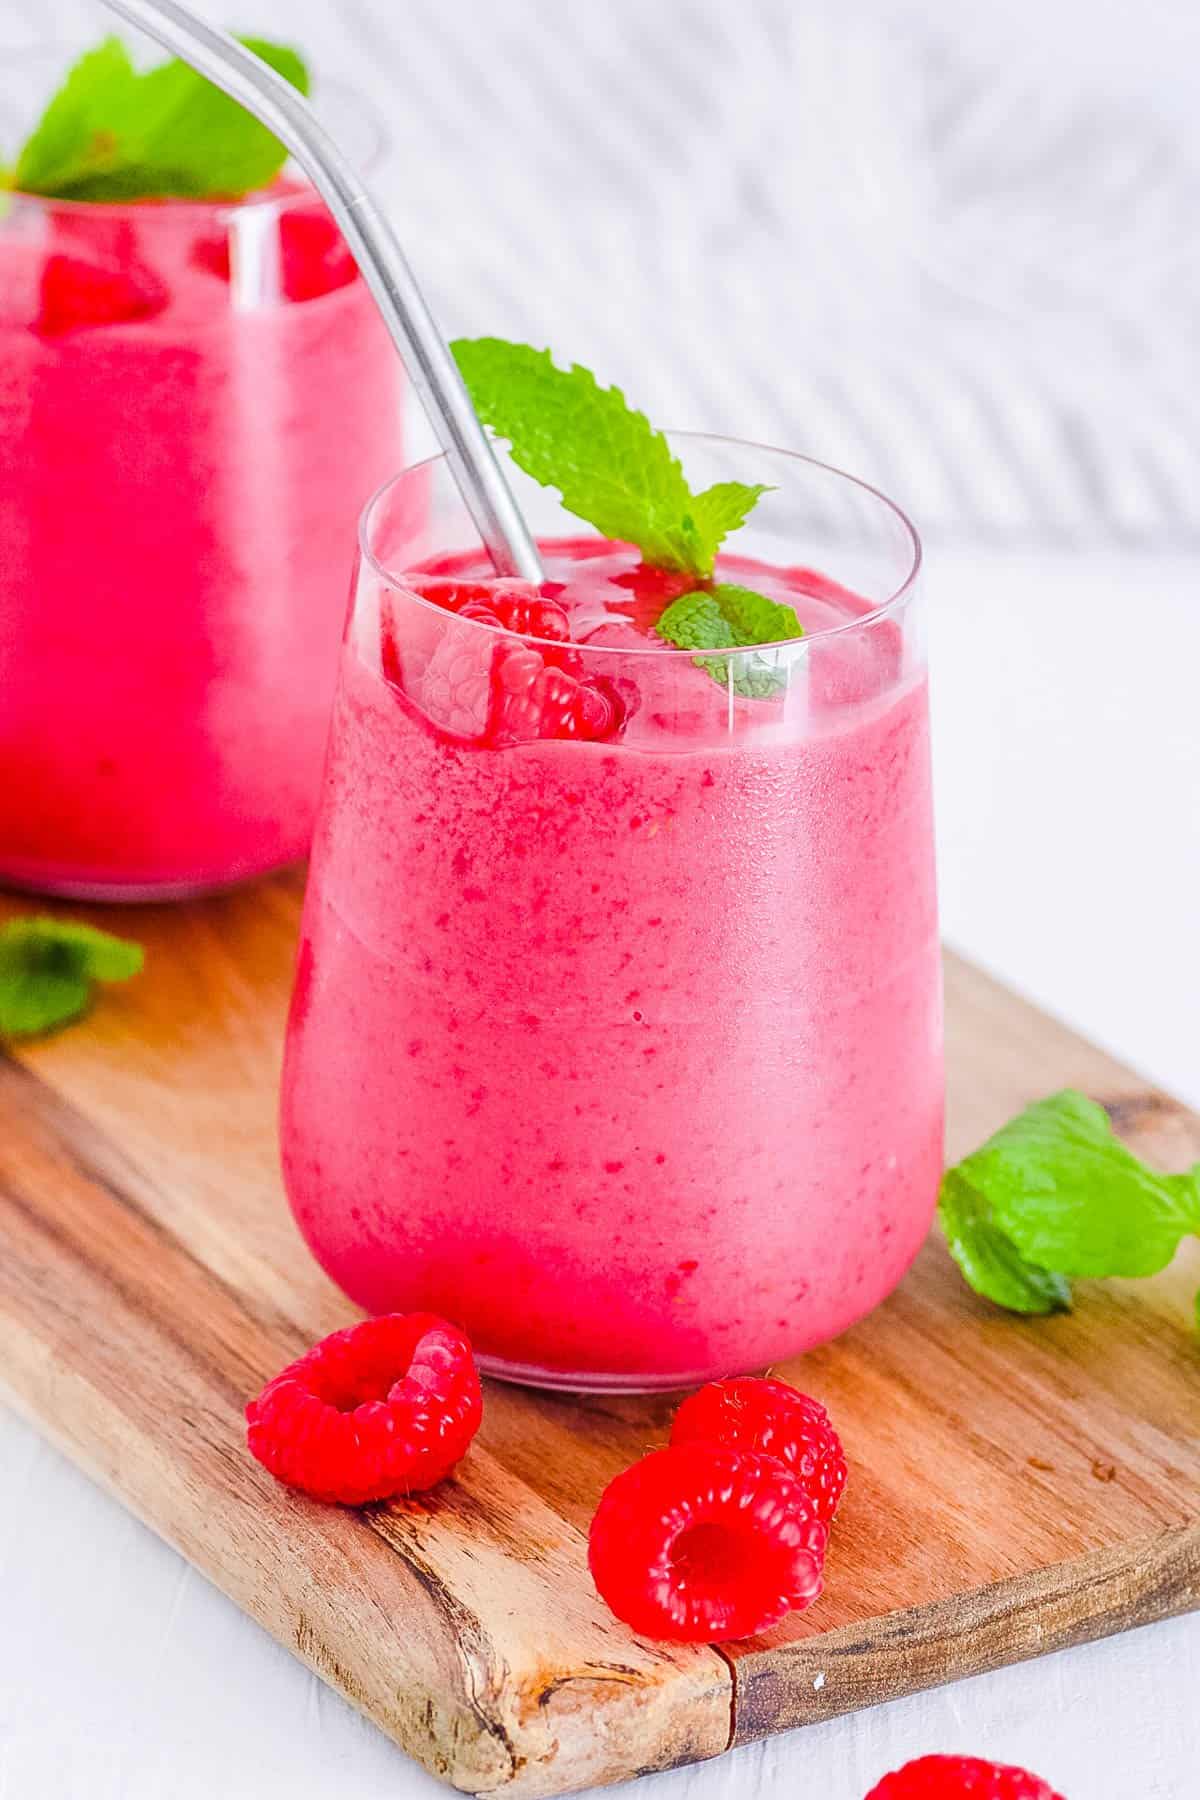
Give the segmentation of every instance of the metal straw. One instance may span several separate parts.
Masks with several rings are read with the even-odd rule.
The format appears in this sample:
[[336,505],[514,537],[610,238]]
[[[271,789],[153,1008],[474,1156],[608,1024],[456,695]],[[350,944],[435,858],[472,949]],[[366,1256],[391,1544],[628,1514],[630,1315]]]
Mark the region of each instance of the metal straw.
[[491,445],[478,420],[451,353],[430,312],[392,228],[304,98],[286,80],[224,31],[208,25],[176,0],[104,0],[109,9],[155,38],[240,104],[279,139],[306,172],[338,224],[369,287],[439,439],[463,497],[498,572],[541,583],[542,573],[538,552]]

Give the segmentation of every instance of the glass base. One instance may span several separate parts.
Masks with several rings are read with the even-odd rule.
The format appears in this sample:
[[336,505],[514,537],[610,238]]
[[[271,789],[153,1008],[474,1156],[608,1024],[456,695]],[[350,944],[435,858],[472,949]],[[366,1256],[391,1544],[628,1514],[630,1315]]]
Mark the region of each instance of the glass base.
[[218,896],[232,892],[253,882],[298,866],[302,857],[214,880],[199,878],[191,881],[126,883],[48,878],[42,879],[14,876],[0,868],[0,889],[50,899],[95,904],[130,905],[168,904]]
[[719,1367],[690,1372],[673,1372],[664,1375],[627,1373],[607,1374],[594,1372],[576,1373],[542,1369],[538,1367],[511,1363],[477,1353],[476,1359],[479,1369],[487,1376],[507,1383],[549,1391],[582,1395],[620,1394],[643,1395],[675,1392],[700,1387],[711,1381],[760,1371]]

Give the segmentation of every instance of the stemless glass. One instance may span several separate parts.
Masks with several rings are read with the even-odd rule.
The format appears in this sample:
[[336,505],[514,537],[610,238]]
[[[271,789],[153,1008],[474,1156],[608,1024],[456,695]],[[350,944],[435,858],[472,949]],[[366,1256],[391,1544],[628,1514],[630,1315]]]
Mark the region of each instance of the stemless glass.
[[[229,884],[303,856],[310,842],[344,613],[344,578],[361,498],[395,469],[400,450],[400,367],[372,300],[327,212],[310,188],[288,178],[238,204],[156,200],[113,205],[6,195],[0,230],[0,883],[101,900],[166,897]],[[332,90],[325,104],[362,163],[379,151],[378,133],[357,99]],[[47,92],[55,79],[41,56],[25,91]],[[3,135],[15,143],[20,129],[10,108]]]
[[[413,571],[485,569],[477,538],[440,458],[405,471],[366,508],[306,905],[284,1072],[281,1139],[290,1203],[314,1254],[349,1295],[371,1311],[431,1309],[463,1324],[492,1373],[576,1390],[670,1388],[765,1365],[840,1333],[894,1288],[928,1230],[942,1162],[941,985],[936,923],[925,663],[916,589],[920,547],[904,516],[872,489],[798,455],[682,435],[673,440],[694,488],[727,478],[773,483],[719,574],[744,582],[782,570],[808,635],[773,647],[715,655],[655,647],[635,625],[577,616],[576,645],[516,637],[430,603]],[[484,725],[490,688],[527,677],[531,656],[610,697],[624,722],[599,742],[561,736],[503,743]],[[519,478],[518,490],[556,584],[599,551],[546,493]]]

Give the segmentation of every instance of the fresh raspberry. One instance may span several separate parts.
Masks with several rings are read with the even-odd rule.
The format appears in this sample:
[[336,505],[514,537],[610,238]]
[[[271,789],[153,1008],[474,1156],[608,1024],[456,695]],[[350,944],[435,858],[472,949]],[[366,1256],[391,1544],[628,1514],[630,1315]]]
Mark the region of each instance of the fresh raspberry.
[[[471,625],[490,627],[488,631],[460,630],[450,624],[422,673],[420,700],[432,720],[448,732],[495,747],[553,737],[601,740],[616,736],[631,709],[617,684],[601,677],[587,682],[577,675],[578,659],[568,648],[570,624],[563,609],[520,580],[462,581],[443,576],[415,576],[407,581],[411,589]],[[539,645],[516,641],[509,634],[519,627],[547,640]],[[384,669],[394,670],[397,659],[384,642]]]
[[496,745],[542,738],[573,738],[595,742],[617,736],[626,719],[626,706],[615,684],[603,678],[583,681],[544,659],[531,645],[500,652],[495,662],[492,681],[493,703],[488,726],[488,740]]
[[797,1479],[778,1460],[706,1442],[655,1451],[617,1476],[603,1493],[590,1530],[589,1561],[596,1587],[614,1613],[636,1631],[653,1638],[706,1642],[741,1638],[769,1629],[790,1610],[807,1607],[819,1595],[827,1533]]
[[540,603],[539,591],[533,584],[514,577],[472,580],[452,576],[415,573],[405,577],[405,587],[446,611],[472,617],[476,608],[484,608],[490,623],[501,624],[501,608],[515,608],[520,601],[531,607]]
[[932,1755],[910,1762],[897,1772],[887,1775],[871,1792],[865,1800],[1063,1800],[1043,1780],[1023,1770],[970,1757]]
[[34,327],[44,336],[57,336],[75,329],[128,322],[153,316],[167,306],[168,289],[153,273],[139,265],[109,267],[64,254],[52,254],[46,261],[41,279],[40,308]]
[[505,594],[497,597],[493,604],[501,624],[508,630],[522,636],[557,642],[568,642],[571,635],[570,622],[564,609],[554,600],[539,595],[532,598],[513,594]]
[[[438,644],[420,679],[420,701],[428,716],[442,729],[462,738],[482,741],[486,733],[492,706],[492,665],[495,653],[494,643],[483,633],[468,633],[450,630]],[[385,668],[391,667],[385,653]]]
[[286,299],[295,302],[316,298],[350,284],[358,275],[357,265],[334,220],[322,207],[300,209],[287,208],[280,215],[281,282]]
[[250,1452],[279,1480],[324,1501],[355,1505],[428,1489],[447,1476],[464,1455],[481,1421],[480,1381],[468,1339],[454,1326],[432,1314],[386,1315],[331,1334],[276,1376],[246,1408]]
[[[286,208],[279,215],[280,288],[287,301],[299,302],[319,297],[351,283],[357,275],[357,266],[333,219],[323,210]],[[227,282],[232,278],[229,236],[223,233],[198,240],[191,253],[192,263]]]
[[828,1527],[836,1514],[847,1480],[847,1466],[841,1442],[822,1404],[777,1380],[746,1377],[712,1382],[685,1401],[675,1416],[670,1440],[673,1445],[697,1441],[711,1441],[776,1457],[792,1470],[810,1498],[818,1516]]

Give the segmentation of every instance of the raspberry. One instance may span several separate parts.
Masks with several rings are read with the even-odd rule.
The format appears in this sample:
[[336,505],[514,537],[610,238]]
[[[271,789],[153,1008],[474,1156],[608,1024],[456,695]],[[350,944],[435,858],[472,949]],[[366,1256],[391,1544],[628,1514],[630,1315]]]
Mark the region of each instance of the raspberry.
[[685,1401],[676,1415],[671,1434],[672,1445],[702,1440],[754,1451],[780,1459],[799,1479],[823,1524],[830,1525],[838,1509],[848,1474],[842,1444],[822,1404],[779,1381],[747,1377],[712,1382]]
[[[424,668],[420,698],[427,713],[443,730],[496,747],[551,737],[597,740],[614,737],[623,726],[630,707],[616,684],[604,678],[584,682],[577,674],[578,656],[568,649],[570,626],[564,610],[520,580],[464,581],[442,576],[415,576],[408,581],[412,590],[473,626],[491,627],[491,631],[459,631],[451,624]],[[514,641],[508,634],[519,630],[544,640],[540,645]],[[384,668],[393,669],[398,661],[384,644]]]
[[971,1757],[932,1755],[910,1762],[897,1772],[887,1775],[871,1792],[865,1800],[1063,1800],[1043,1780],[1016,1767],[1001,1765]]
[[[357,266],[333,219],[322,210],[287,208],[279,216],[280,285],[285,298],[293,303],[315,298],[349,284],[357,276]],[[229,236],[225,233],[198,240],[192,252],[192,263],[225,281],[231,280]]]
[[482,740],[486,732],[492,704],[491,670],[493,646],[482,637],[451,632],[438,644],[421,678],[420,695],[422,706],[436,725],[462,738]]
[[540,596],[532,598],[515,595],[499,595],[493,604],[500,622],[506,629],[519,635],[558,642],[568,642],[571,635],[570,624],[565,610],[553,600]]
[[286,209],[280,215],[281,282],[286,299],[295,302],[316,298],[350,284],[358,275],[357,265],[335,222],[322,207],[302,210]]
[[506,577],[489,580],[464,580],[451,576],[418,574],[405,577],[405,587],[447,611],[473,617],[473,609],[482,607],[488,616],[488,623],[502,624],[500,607],[514,607],[521,601],[532,607],[539,602],[538,590],[532,584],[514,577]]
[[635,1630],[652,1638],[708,1642],[740,1638],[766,1630],[792,1609],[807,1607],[819,1595],[827,1533],[795,1476],[775,1459],[710,1443],[696,1443],[654,1452],[617,1476],[605,1490],[591,1525],[588,1557],[596,1587],[614,1613]]
[[428,1489],[449,1474],[464,1455],[480,1423],[482,1402],[479,1379],[469,1341],[455,1326],[432,1314],[386,1315],[331,1334],[276,1376],[246,1408],[249,1451],[279,1480],[324,1501],[355,1505]]
[[152,316],[165,308],[169,297],[165,285],[150,271],[136,264],[113,268],[61,253],[48,257],[42,274],[39,313],[34,326],[44,336],[60,335],[74,329],[134,321]]

